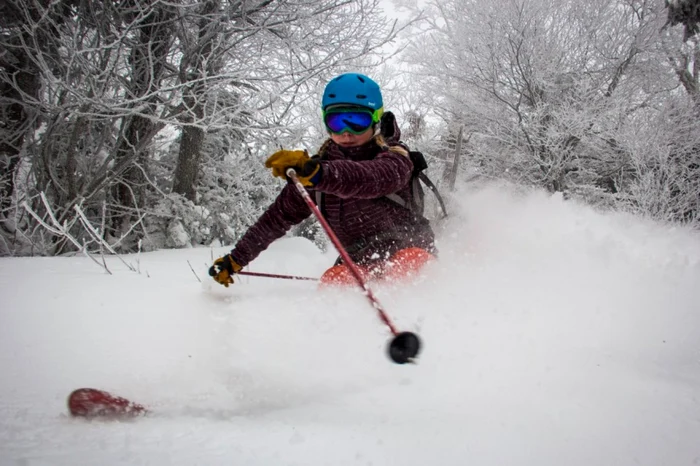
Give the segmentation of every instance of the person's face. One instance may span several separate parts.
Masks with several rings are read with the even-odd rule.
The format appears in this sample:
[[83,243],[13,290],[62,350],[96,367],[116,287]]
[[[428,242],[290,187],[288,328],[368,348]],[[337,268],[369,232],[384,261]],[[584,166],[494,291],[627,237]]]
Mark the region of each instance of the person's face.
[[337,144],[342,147],[354,147],[362,145],[370,141],[374,135],[374,131],[372,127],[369,127],[364,133],[358,134],[353,134],[349,132],[345,132],[340,134],[331,133],[331,139]]

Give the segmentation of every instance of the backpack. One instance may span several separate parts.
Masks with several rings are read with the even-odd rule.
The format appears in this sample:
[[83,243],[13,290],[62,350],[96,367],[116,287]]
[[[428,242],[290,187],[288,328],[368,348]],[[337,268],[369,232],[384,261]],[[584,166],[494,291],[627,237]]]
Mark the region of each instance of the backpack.
[[[384,197],[408,209],[417,216],[422,217],[424,216],[425,201],[424,200],[425,195],[421,183],[425,184],[433,193],[436,197],[440,206],[442,213],[441,218],[446,218],[448,215],[443,199],[435,185],[424,172],[429,167],[425,158],[421,151],[411,151],[404,144],[400,143],[403,148],[407,150],[414,167],[410,182],[410,192],[411,200],[407,202],[397,194],[393,193]],[[380,130],[381,133],[386,139],[393,138],[396,129],[395,117],[392,112],[385,112],[382,116]]]
[[413,163],[414,167],[410,182],[410,192],[411,198],[408,203],[396,193],[384,196],[388,199],[410,210],[415,214],[422,217],[424,216],[425,203],[424,199],[425,195],[421,182],[427,186],[434,194],[440,206],[442,213],[441,219],[448,216],[444,201],[436,186],[424,172],[427,168],[427,162],[423,154],[418,151],[409,151],[409,157]]

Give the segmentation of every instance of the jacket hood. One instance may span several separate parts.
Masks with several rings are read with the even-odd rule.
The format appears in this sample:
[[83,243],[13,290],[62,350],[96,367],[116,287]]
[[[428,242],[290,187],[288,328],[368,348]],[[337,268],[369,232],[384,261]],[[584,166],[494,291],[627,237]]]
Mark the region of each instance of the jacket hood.
[[382,116],[380,123],[380,132],[386,141],[386,142],[391,144],[395,144],[399,143],[401,137],[401,133],[395,117],[393,113],[387,110]]

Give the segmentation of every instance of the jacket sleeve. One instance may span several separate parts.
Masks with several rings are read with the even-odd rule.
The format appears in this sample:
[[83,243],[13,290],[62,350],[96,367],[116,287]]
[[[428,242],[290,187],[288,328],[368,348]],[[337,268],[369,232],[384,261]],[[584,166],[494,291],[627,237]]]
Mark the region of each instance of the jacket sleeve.
[[247,231],[236,244],[231,253],[234,259],[239,265],[244,266],[254,259],[274,241],[282,236],[294,225],[299,223],[311,215],[311,210],[293,185],[288,184],[283,189],[273,203]]
[[364,161],[357,161],[339,160],[322,162],[323,177],[321,181],[315,186],[316,190],[335,195],[341,198],[371,199],[382,197],[395,192],[406,186],[410,179],[413,168],[411,160],[406,156],[390,151],[380,153],[375,159]]

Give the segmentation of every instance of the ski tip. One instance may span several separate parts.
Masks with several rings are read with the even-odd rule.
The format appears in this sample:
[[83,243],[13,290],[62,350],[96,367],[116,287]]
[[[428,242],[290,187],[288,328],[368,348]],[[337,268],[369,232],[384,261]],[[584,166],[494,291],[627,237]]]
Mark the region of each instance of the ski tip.
[[92,418],[131,418],[147,414],[148,410],[144,406],[126,399],[122,397],[116,396],[106,391],[92,388],[79,388],[70,393],[67,402],[69,412],[73,417]]

